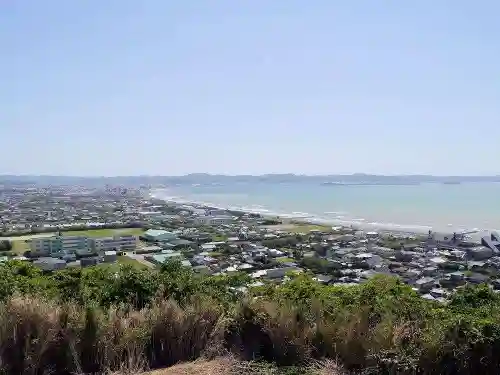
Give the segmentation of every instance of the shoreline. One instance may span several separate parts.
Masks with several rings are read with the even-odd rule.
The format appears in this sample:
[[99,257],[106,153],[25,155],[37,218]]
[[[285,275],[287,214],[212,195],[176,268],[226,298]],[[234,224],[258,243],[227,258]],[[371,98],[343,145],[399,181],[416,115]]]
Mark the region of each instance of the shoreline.
[[413,236],[416,235],[427,235],[429,231],[437,233],[467,233],[474,240],[480,239],[483,236],[497,230],[476,228],[464,229],[457,229],[450,226],[437,228],[430,225],[410,225],[391,223],[365,222],[364,219],[348,220],[329,218],[323,218],[312,215],[297,212],[287,213],[272,212],[263,208],[256,208],[232,206],[224,206],[203,202],[185,199],[178,196],[163,196],[150,191],[149,198],[161,200],[167,203],[172,203],[178,205],[187,205],[202,209],[219,209],[228,211],[245,213],[250,214],[258,214],[264,218],[276,218],[291,224],[295,223],[305,225],[314,225],[350,228],[363,231],[374,231],[389,234]]

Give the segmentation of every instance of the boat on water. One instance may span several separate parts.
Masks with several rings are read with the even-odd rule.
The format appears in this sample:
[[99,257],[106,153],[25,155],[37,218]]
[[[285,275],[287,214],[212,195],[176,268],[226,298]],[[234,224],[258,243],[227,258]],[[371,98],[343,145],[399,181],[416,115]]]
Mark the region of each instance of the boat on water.
[[457,185],[462,183],[459,181],[444,181],[443,184],[448,185]]
[[328,186],[339,186],[346,185],[340,182],[322,182],[321,185]]

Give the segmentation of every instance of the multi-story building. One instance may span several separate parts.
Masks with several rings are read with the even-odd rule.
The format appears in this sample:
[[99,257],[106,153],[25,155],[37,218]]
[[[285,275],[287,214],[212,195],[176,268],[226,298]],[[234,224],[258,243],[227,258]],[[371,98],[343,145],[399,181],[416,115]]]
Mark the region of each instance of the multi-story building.
[[79,251],[90,251],[100,253],[113,250],[118,251],[131,251],[136,249],[138,240],[137,236],[129,235],[120,236],[97,238],[90,238],[86,236],[57,236],[34,238],[30,241],[30,248],[33,254],[62,255],[73,254]]
[[124,236],[119,236],[100,238],[95,238],[91,239],[91,246],[93,250],[99,253],[109,251],[131,251],[136,249],[138,240],[137,236],[129,235]]
[[53,236],[49,237],[33,238],[30,243],[30,248],[33,253],[50,254],[70,254],[74,253],[78,250],[88,250],[90,247],[90,242],[88,237],[84,236]]

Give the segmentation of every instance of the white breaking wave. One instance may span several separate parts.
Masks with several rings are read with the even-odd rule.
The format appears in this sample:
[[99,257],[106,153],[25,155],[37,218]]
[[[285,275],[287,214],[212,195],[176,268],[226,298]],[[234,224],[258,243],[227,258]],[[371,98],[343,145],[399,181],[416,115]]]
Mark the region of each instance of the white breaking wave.
[[[223,204],[201,199],[191,199],[185,196],[175,195],[167,189],[159,189],[151,192],[150,196],[154,198],[177,203],[211,207],[218,209],[244,212],[258,214],[269,217],[280,217],[286,219],[293,219],[305,222],[316,224],[338,226],[349,226],[365,230],[371,230],[390,231],[410,233],[426,233],[430,230],[449,231],[451,230],[460,231],[466,230],[466,228],[452,228],[451,224],[442,226],[438,229],[428,225],[406,224],[389,222],[369,221],[365,218],[361,217],[350,217],[349,213],[344,211],[326,211],[319,215],[301,211],[277,211],[259,204],[251,205]],[[229,194],[229,196],[238,196],[243,197],[243,194]],[[478,227],[474,229],[479,231]]]

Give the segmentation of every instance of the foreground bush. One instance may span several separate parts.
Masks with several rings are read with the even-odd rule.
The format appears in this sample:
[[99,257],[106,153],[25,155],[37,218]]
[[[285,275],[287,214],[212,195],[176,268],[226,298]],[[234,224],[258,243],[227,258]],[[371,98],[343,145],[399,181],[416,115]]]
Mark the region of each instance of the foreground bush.
[[99,374],[162,368],[198,359],[232,355],[237,359],[240,367],[269,373],[306,374],[312,363],[323,363],[328,359],[340,364],[346,371],[368,374],[498,374],[500,367],[500,298],[486,286],[466,287],[455,293],[446,305],[423,300],[406,285],[393,278],[381,277],[354,287],[323,286],[315,282],[307,275],[295,276],[280,286],[269,284],[249,290],[245,298],[233,289],[249,281],[245,275],[200,277],[174,263],[165,264],[159,271],[140,270],[124,267],[117,272],[105,269],[75,270],[44,274],[29,265],[13,262],[0,267],[0,370],[6,374]]
[[69,305],[59,306],[53,303],[27,298],[17,297],[11,299],[0,308],[0,358],[3,371],[10,374],[36,374],[49,373],[53,374],[98,373],[123,368],[152,368],[163,367],[198,358],[209,346],[221,315],[219,309],[202,301],[181,309],[175,302],[165,301],[146,309],[136,312],[128,312],[118,309],[103,310],[90,308],[84,309]]

